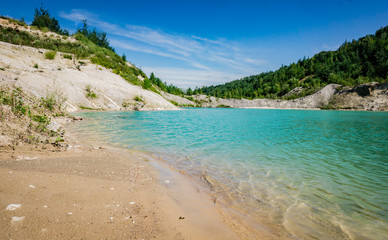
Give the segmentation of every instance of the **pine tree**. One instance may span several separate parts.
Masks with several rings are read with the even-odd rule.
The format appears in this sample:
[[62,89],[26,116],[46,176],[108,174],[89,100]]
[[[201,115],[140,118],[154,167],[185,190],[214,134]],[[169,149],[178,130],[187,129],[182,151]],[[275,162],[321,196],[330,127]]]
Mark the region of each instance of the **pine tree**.
[[42,4],[41,6],[38,10],[38,8],[35,9],[34,17],[33,21],[31,25],[34,26],[36,26],[40,28],[44,28],[45,27],[52,31],[57,33],[61,33],[61,29],[58,20],[53,17],[50,16],[49,11],[44,8]]

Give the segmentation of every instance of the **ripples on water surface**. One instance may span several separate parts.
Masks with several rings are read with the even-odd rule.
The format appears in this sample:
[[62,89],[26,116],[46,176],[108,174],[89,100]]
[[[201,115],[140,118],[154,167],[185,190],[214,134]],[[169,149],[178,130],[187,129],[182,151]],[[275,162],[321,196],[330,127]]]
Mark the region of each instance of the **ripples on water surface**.
[[83,113],[79,115],[88,119],[79,125],[80,131],[87,135],[92,132],[111,144],[142,151],[152,152],[164,158],[177,168],[182,169],[194,176],[207,175],[208,180],[216,186],[215,190],[233,205],[259,222],[278,229],[283,229],[302,239],[388,239],[388,113],[373,112],[317,111],[238,109],[190,109],[181,111],[141,112],[109,112]]

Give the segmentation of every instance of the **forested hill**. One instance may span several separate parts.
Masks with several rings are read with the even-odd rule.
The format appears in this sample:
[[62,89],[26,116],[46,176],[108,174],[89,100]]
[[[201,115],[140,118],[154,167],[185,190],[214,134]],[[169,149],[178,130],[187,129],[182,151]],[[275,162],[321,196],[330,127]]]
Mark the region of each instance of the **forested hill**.
[[[347,41],[335,51],[324,51],[317,54],[311,58],[300,60],[287,66],[283,66],[277,70],[246,77],[242,79],[233,81],[222,85],[205,87],[196,89],[191,93],[196,94],[200,93],[222,98],[245,98],[249,99],[258,98],[267,98],[276,99],[281,97],[290,99],[311,94],[329,83],[337,83],[342,85],[353,86],[363,83],[375,81],[380,82],[388,82],[388,25],[376,31],[375,35],[368,35],[359,39],[348,42]],[[295,94],[284,97],[285,94],[296,87],[302,87]]]

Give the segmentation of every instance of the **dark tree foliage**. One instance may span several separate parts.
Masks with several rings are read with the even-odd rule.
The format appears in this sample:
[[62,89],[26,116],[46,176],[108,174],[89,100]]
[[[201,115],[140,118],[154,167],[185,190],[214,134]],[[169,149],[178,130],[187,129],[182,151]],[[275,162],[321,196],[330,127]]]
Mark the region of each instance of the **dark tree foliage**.
[[152,72],[150,75],[149,79],[152,84],[155,85],[162,90],[169,93],[176,95],[182,95],[184,94],[182,90],[179,88],[171,84],[169,85],[168,86],[166,82],[163,83],[159,78],[155,77],[154,73]]
[[55,17],[51,17],[48,10],[46,10],[41,4],[41,6],[38,10],[38,8],[35,9],[34,18],[31,25],[36,26],[41,29],[46,27],[47,28],[51,31],[64,35],[68,36],[69,34],[68,30],[62,30],[57,19]]
[[106,32],[101,31],[97,31],[95,27],[91,30],[90,30],[86,19],[85,19],[83,20],[82,21],[82,27],[77,29],[77,33],[81,33],[82,34],[98,46],[111,50],[114,52],[115,52],[114,48],[113,48],[109,45],[109,41],[106,35]]
[[388,25],[376,31],[375,35],[368,35],[359,39],[349,42],[345,41],[336,51],[323,51],[308,59],[305,58],[287,66],[282,66],[277,70],[247,77],[221,85],[205,87],[195,89],[192,93],[197,94],[201,93],[222,98],[245,98],[249,99],[258,98],[270,98],[274,99],[279,98],[293,89],[297,87],[304,87],[303,95],[314,93],[315,91],[328,84],[333,83],[350,86],[373,81],[384,82],[388,81]]

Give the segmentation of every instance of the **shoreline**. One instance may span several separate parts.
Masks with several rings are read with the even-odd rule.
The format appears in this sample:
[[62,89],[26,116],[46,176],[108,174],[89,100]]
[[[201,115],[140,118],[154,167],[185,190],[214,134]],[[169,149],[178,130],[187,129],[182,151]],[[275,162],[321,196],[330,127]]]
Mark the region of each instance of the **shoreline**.
[[[101,144],[106,147],[129,153],[147,161],[154,170],[156,170],[159,176],[159,183],[169,195],[170,204],[174,204],[186,213],[196,215],[193,220],[200,226],[207,228],[202,222],[207,222],[212,228],[216,227],[219,223],[233,232],[237,237],[236,239],[291,239],[293,235],[276,225],[269,225],[254,218],[255,215],[251,215],[240,205],[230,201],[228,194],[225,195],[224,189],[220,192],[219,184],[213,179],[209,180],[210,175],[205,174],[193,175],[185,170],[173,165],[170,161],[164,158],[167,157],[151,151],[138,150],[134,150],[118,144],[114,144],[107,142],[102,142],[101,138],[94,134],[90,134],[90,130],[83,133],[71,133],[72,136],[77,135],[77,139],[90,139],[89,144]],[[210,237],[205,235],[200,238],[188,238],[191,239],[219,239],[219,237]],[[195,222],[190,228],[194,227],[196,228],[188,231],[197,231],[202,228],[195,227]],[[207,221],[210,217],[218,221]],[[234,237],[230,237],[220,239],[235,239]],[[82,121],[89,121],[87,118]],[[208,210],[211,210],[211,214],[209,214]],[[211,216],[216,214],[216,218]],[[171,209],[175,207],[170,205]],[[192,201],[196,202],[193,205]]]
[[[189,236],[181,239],[282,239],[290,233],[274,234],[273,229],[270,229],[265,226],[246,217],[242,211],[234,206],[229,205],[222,197],[212,192],[207,184],[211,184],[206,180],[191,175],[184,170],[174,167],[170,162],[154,152],[150,152],[139,150],[135,150],[107,142],[102,142],[102,139],[93,139],[86,142],[92,145],[101,144],[109,149],[114,149],[121,152],[136,156],[148,163],[150,168],[156,172],[159,186],[166,195],[165,204],[165,208],[178,210],[191,218],[190,223],[180,225]],[[71,136],[77,136],[77,139],[82,139],[85,144],[86,137],[97,136],[88,132],[86,136],[72,132]],[[175,218],[181,219],[177,214]],[[169,215],[175,211],[169,211]],[[186,221],[188,218],[183,216]],[[66,127],[69,130],[68,124]]]
[[[236,109],[269,110],[294,110],[315,111],[335,111],[356,112],[388,112],[385,110],[375,110],[355,109],[351,109],[341,108],[335,109],[313,108],[294,108],[266,107],[214,107],[210,107],[204,106],[206,107],[181,107],[178,109],[158,109],[140,110],[140,112],[147,112],[168,111],[180,111],[194,109]],[[77,110],[69,113],[74,114],[80,113],[99,112],[129,112],[125,110],[103,109],[96,109],[94,110]]]
[[[76,238],[90,239],[103,238],[114,239],[118,238],[171,239],[251,239],[236,235],[237,225],[234,230],[224,222],[222,214],[206,192],[196,185],[186,176],[148,158],[144,158],[145,154],[131,150],[119,149],[104,145],[103,147],[97,142],[84,141],[71,132],[71,127],[68,123],[65,127],[72,146],[65,152],[50,152],[50,150],[38,150],[34,151],[21,149],[0,151],[0,189],[2,193],[0,200],[0,236],[6,238],[24,238],[29,237],[33,239]],[[21,204],[20,208],[10,211],[5,209],[11,204]]]

